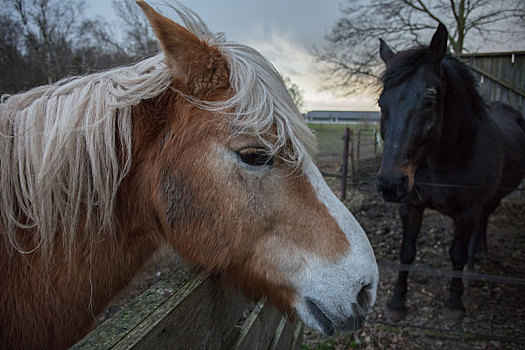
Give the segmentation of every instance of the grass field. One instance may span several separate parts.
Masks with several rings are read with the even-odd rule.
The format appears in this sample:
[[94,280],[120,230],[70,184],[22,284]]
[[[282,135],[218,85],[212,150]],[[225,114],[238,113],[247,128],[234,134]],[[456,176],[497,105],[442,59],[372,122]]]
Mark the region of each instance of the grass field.
[[[373,145],[374,141],[374,131],[379,129],[379,124],[376,123],[372,124],[328,124],[310,123],[309,126],[316,134],[318,141],[318,145],[319,153],[318,158],[329,157],[339,159],[343,149],[343,142],[344,128],[349,127],[354,133],[355,136],[359,130],[362,132],[362,136],[361,155],[365,158],[374,153],[374,149]],[[354,140],[354,147],[356,147],[357,140]]]

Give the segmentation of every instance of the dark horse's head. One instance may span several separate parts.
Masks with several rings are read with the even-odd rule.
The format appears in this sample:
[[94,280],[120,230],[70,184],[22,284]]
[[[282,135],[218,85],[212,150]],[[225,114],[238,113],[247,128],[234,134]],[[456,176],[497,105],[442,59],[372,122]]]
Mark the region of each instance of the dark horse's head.
[[444,25],[439,24],[429,46],[416,48],[395,54],[382,39],[380,42],[380,56],[387,66],[382,78],[383,89],[378,102],[381,109],[381,123],[380,130],[384,143],[382,162],[377,178],[377,189],[386,201],[402,202],[406,200],[409,192],[413,187],[415,174],[418,167],[424,160],[429,151],[436,147],[440,141],[443,118],[443,86],[441,86],[441,63],[446,53],[448,32]]

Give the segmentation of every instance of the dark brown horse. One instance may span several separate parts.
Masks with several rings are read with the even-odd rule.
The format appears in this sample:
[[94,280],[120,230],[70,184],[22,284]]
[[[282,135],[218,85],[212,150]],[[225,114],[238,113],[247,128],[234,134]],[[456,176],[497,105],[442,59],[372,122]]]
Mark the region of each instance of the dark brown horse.
[[305,323],[324,332],[357,329],[374,301],[378,278],[376,260],[365,234],[353,216],[328,188],[310,155],[316,140],[292,100],[282,80],[272,65],[253,48],[217,39],[194,13],[182,7],[177,8],[186,27],[163,17],[142,1],[137,1],[149,18],[164,52],[129,67],[123,67],[38,88],[6,98],[0,105],[0,291],[0,349],[58,349],[70,346],[94,327],[96,316],[158,249],[168,244],[201,270],[211,271],[252,298],[265,296],[287,314],[296,313]]
[[[472,267],[477,246],[484,248],[488,217],[500,203],[501,199],[519,184],[525,173],[525,122],[523,116],[510,106],[497,102],[486,104],[478,92],[476,83],[468,68],[458,60],[446,54],[448,32],[440,23],[428,47],[419,47],[395,53],[381,39],[380,56],[387,66],[382,78],[383,88],[378,103],[381,109],[381,134],[384,141],[384,150],[381,167],[377,179],[378,190],[386,201],[400,202],[400,213],[403,229],[403,239],[400,252],[400,263],[411,264],[416,256],[416,239],[419,234],[424,208],[432,208],[452,218],[454,225],[454,238],[449,252],[454,270],[461,271],[467,262]],[[406,310],[404,299],[407,289],[407,272],[400,272],[393,294],[387,305],[393,317],[400,318]],[[456,319],[463,317],[465,310],[461,300],[463,286],[461,278],[453,278],[450,287],[450,296],[446,303],[446,315]]]

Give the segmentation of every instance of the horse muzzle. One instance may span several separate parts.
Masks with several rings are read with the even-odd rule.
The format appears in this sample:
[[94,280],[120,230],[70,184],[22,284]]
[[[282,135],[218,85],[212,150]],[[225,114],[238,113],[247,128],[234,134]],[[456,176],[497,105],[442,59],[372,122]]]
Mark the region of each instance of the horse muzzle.
[[330,335],[337,331],[353,332],[360,328],[366,320],[367,315],[375,302],[378,283],[378,271],[376,261],[368,262],[361,255],[355,259],[349,256],[336,266],[322,268],[316,271],[310,270],[308,274],[310,278],[304,281],[303,287],[299,288],[297,297],[294,305],[298,315],[307,326],[316,329],[325,334]]
[[379,175],[377,177],[377,189],[379,193],[385,201],[390,202],[404,202],[408,199],[409,185],[409,176],[402,174],[398,175],[389,176]]

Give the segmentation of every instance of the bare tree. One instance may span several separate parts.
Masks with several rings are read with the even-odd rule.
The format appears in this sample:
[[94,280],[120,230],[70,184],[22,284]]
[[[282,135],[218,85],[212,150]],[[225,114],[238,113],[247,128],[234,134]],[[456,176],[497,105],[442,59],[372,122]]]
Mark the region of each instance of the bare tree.
[[0,33],[2,33],[2,40],[0,40],[0,74],[1,78],[0,87],[0,95],[4,93],[11,92],[23,89],[28,76],[26,71],[27,65],[23,56],[19,49],[19,45],[21,33],[20,24],[11,18],[6,14],[0,14]]
[[145,17],[133,0],[112,1],[118,20],[116,24],[100,19],[85,19],[84,14],[86,0],[0,0],[0,31],[2,38],[0,45],[0,93],[11,93],[41,84],[54,82],[68,75],[76,75],[136,61],[158,51],[156,40]]
[[90,21],[88,30],[99,44],[104,46],[105,52],[112,52],[118,63],[124,63],[136,61],[159,51],[159,49],[156,38],[147,19],[134,0],[112,0],[112,6],[117,17],[117,23],[110,23],[100,18]]
[[78,25],[82,20],[84,2],[80,0],[61,1],[57,0],[3,0],[15,21],[19,24],[24,47],[25,54],[33,59],[34,63],[38,65],[47,82],[52,82],[66,75],[75,58],[73,42],[78,33]]
[[129,0],[121,1],[113,0],[112,5],[121,24],[121,29],[123,32],[123,45],[126,49],[128,55],[137,57],[150,55],[158,51],[159,49],[156,38],[146,17],[134,0]]
[[454,53],[472,52],[491,44],[495,49],[502,50],[511,48],[508,43],[524,41],[525,25],[523,19],[525,4],[524,0],[378,0],[364,1],[346,0],[341,10],[343,15],[336,23],[326,38],[327,42],[326,47],[313,49],[313,53],[317,60],[328,64],[323,72],[327,77],[327,87],[344,94],[349,94],[374,85],[382,67],[378,58],[379,37],[385,39],[391,46],[399,49],[427,42],[429,37],[439,22],[445,24],[449,31],[449,44]]

